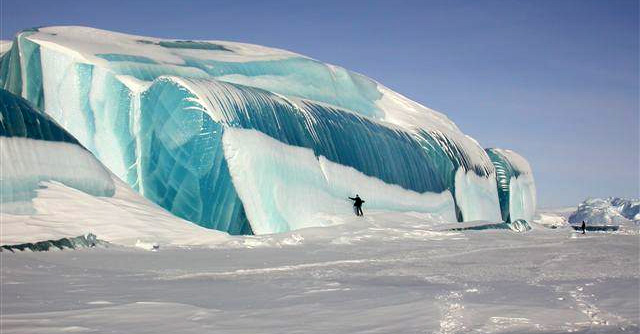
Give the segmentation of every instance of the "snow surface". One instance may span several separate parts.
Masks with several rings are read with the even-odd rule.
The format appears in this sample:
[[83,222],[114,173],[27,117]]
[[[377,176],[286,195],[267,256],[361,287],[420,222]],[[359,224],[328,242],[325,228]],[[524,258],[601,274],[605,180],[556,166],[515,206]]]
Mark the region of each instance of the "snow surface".
[[568,228],[548,229],[534,223],[534,230],[525,233],[497,230],[451,232],[446,229],[459,224],[447,224],[426,214],[365,211],[364,218],[352,216],[350,223],[328,228],[310,228],[274,235],[230,237],[226,240],[203,247],[171,247],[160,243],[156,252],[135,248],[113,247],[39,253],[0,253],[2,286],[0,325],[4,333],[305,333],[638,333],[640,274],[638,235],[611,233],[579,234]]
[[[134,246],[139,242],[158,243],[165,245],[199,245],[215,243],[226,240],[229,236],[225,233],[204,228],[176,217],[141,196],[113,175],[111,175],[115,188],[115,193],[112,197],[95,196],[55,181],[49,182],[41,182],[35,198],[28,205],[33,209],[27,213],[17,214],[10,212],[0,212],[0,244],[5,245],[73,237],[92,233],[102,240],[121,245]],[[3,207],[10,206],[11,203],[3,203]]]

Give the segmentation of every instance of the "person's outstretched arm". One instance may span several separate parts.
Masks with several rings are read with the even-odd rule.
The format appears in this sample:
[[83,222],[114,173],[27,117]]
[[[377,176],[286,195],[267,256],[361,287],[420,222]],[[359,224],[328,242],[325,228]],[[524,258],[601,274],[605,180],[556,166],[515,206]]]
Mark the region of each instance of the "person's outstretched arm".
[[351,200],[357,200],[355,198],[347,197]]

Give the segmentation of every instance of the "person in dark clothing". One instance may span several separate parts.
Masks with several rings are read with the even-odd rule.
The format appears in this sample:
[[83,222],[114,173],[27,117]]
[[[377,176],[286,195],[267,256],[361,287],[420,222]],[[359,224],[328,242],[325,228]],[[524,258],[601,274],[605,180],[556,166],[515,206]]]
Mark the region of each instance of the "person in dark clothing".
[[354,203],[353,205],[355,209],[357,217],[358,216],[363,216],[362,205],[365,201],[360,198],[358,194],[357,193],[355,198],[353,198],[349,197],[350,200],[354,201]]
[[585,221],[582,221],[581,230],[582,228],[582,234],[585,234],[586,230],[586,226]]

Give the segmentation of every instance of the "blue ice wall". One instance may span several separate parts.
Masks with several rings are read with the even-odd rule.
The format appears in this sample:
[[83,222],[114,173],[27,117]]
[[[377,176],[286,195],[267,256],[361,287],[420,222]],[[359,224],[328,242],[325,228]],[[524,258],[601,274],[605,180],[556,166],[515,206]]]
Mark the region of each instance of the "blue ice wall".
[[496,169],[496,180],[499,199],[501,212],[503,221],[508,222],[510,221],[509,213],[510,183],[511,177],[520,175],[518,171],[514,169],[512,165],[507,160],[507,159],[493,149],[485,149]]
[[206,227],[228,232],[232,234],[251,234],[251,229],[241,202],[234,189],[222,149],[222,125],[211,120],[210,116],[201,111],[201,107],[195,100],[195,95],[174,85],[155,84],[141,96],[140,128],[138,146],[140,156],[139,171],[139,189],[145,196],[178,216]]

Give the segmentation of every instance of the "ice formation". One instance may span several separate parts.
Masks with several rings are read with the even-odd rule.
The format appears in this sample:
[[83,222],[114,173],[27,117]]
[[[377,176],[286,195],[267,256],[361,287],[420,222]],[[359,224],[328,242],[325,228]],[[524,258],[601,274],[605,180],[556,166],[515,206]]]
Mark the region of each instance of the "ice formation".
[[583,221],[589,224],[601,225],[612,224],[622,224],[632,222],[636,224],[640,224],[640,199],[629,199],[612,197],[603,199],[600,198],[588,199],[580,203],[576,211],[569,216],[569,223],[574,224],[579,224]]
[[502,182],[490,157],[476,141],[462,133],[446,116],[414,102],[364,76],[287,51],[233,42],[170,40],[129,35],[82,27],[50,27],[21,31],[0,61],[0,85],[44,110],[121,179],[148,198],[177,215],[198,224],[234,234],[279,232],[302,227],[333,224],[331,215],[351,209],[345,195],[356,193],[366,194],[366,206],[392,211],[432,212],[450,220],[466,221],[475,220],[529,219],[535,209],[535,191],[528,163],[514,153],[506,157],[514,171],[507,181],[509,188],[506,194],[495,182]]

